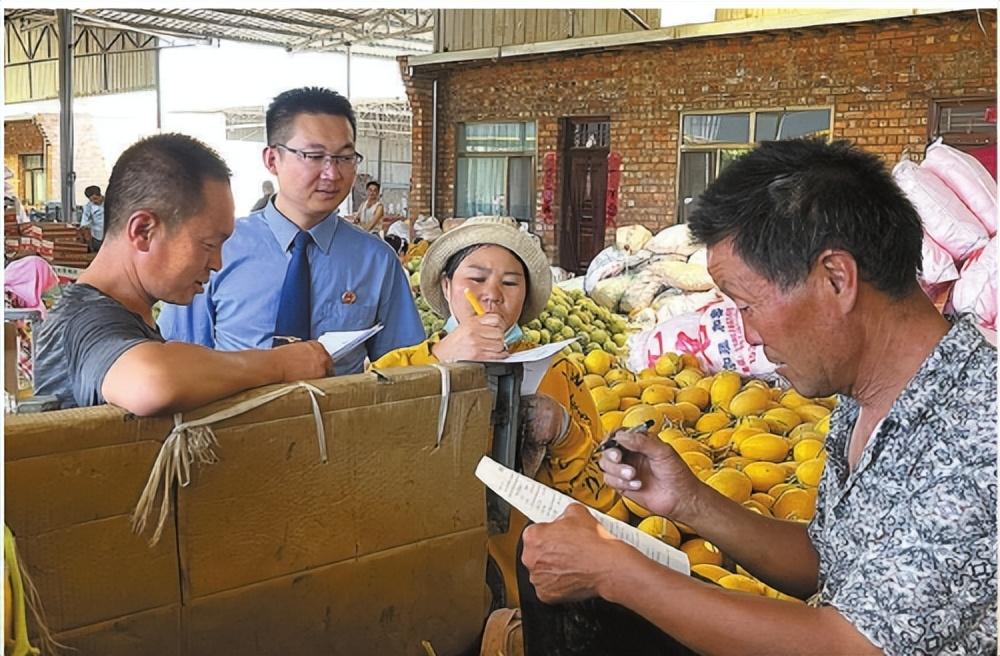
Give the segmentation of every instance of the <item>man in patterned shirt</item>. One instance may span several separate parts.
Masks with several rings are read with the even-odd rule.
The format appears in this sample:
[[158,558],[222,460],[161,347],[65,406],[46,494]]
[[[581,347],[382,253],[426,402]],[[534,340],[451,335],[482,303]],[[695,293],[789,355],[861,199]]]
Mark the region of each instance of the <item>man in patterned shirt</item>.
[[[624,607],[697,652],[717,654],[899,654],[996,654],[997,354],[966,318],[951,323],[939,314],[917,284],[922,234],[919,218],[878,159],[847,144],[803,140],[765,143],[726,169],[702,197],[689,222],[693,234],[709,247],[709,270],[717,283],[741,308],[748,340],[761,345],[780,373],[807,397],[840,393],[827,442],[828,462],[819,487],[817,513],[810,524],[768,518],[748,511],[697,480],[673,450],[653,437],[618,434],[623,449],[609,449],[601,459],[607,482],[650,510],[687,524],[762,581],[811,603],[798,604],[721,589],[661,567],[628,545],[612,539],[585,511],[573,506],[557,521],[525,529],[523,558],[539,600],[552,604],[599,597]],[[546,631],[527,604],[523,613],[526,654],[545,640]],[[596,653],[556,647],[550,654]],[[652,639],[649,654],[661,648]]]

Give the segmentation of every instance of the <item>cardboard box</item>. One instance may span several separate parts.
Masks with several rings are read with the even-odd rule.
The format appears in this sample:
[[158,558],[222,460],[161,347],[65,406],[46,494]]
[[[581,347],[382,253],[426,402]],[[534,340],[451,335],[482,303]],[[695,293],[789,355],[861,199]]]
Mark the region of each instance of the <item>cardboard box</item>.
[[[302,389],[215,426],[219,462],[194,470],[190,486],[174,488],[168,522],[156,547],[129,531],[129,518],[172,422],[165,419],[137,419],[108,406],[6,418],[6,520],[17,538],[26,570],[34,577],[53,632],[85,646],[80,653],[261,654],[424,654],[420,641],[428,639],[440,655],[458,653],[476,640],[487,611],[485,491],[473,474],[478,458],[489,450],[493,399],[481,366],[453,366],[448,420],[440,446],[436,442],[441,379],[437,369],[419,367],[389,371],[385,381],[370,373],[316,381],[330,461],[321,463],[310,400]],[[268,390],[255,390],[197,410],[184,419],[205,416]],[[145,640],[166,644],[162,651],[147,651]]]
[[193,656],[216,656],[220,654],[253,654],[257,656],[283,656],[287,654],[312,654],[328,656],[400,655],[427,656],[420,642],[427,639],[438,654],[461,654],[475,642],[484,621],[486,592],[480,560],[484,547],[481,531],[469,530],[331,565],[200,598],[194,600],[186,612],[184,653]]
[[167,607],[133,614],[80,629],[60,633],[52,636],[59,642],[77,651],[60,651],[61,656],[75,656],[93,655],[108,656],[179,656],[181,652],[181,609],[178,604]]

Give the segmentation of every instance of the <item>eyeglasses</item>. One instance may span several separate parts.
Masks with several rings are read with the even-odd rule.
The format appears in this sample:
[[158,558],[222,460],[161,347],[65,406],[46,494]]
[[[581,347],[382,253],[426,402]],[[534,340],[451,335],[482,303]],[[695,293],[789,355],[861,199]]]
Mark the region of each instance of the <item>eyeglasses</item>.
[[295,155],[302,162],[311,168],[320,169],[325,168],[328,164],[338,168],[356,167],[364,161],[364,156],[360,153],[355,153],[347,155],[334,155],[319,151],[306,151],[292,148],[280,143],[272,144],[272,147],[281,148]]

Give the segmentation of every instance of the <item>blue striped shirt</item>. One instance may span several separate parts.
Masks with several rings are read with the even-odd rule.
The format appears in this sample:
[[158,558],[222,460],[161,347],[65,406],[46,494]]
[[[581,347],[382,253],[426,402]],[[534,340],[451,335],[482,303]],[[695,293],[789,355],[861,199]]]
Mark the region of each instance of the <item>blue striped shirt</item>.
[[[381,323],[384,330],[334,363],[336,375],[362,372],[366,354],[371,361],[396,348],[418,344],[426,337],[409,288],[408,278],[392,249],[375,236],[369,235],[338,217],[336,211],[309,231],[314,241],[306,248],[311,270],[312,339],[326,332],[360,330]],[[298,228],[275,208],[272,200],[265,208],[237,221],[234,233],[223,245],[223,268],[212,274],[206,290],[188,306],[164,305],[157,321],[165,339],[194,343],[225,351],[271,348],[282,286],[290,257],[290,247]]]

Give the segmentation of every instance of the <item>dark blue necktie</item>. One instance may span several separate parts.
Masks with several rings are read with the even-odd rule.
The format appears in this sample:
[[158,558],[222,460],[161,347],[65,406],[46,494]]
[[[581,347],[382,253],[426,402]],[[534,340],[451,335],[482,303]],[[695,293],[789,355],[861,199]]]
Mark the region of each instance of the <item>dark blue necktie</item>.
[[274,335],[273,346],[279,346],[290,341],[282,338],[295,337],[304,340],[311,339],[311,306],[310,271],[306,248],[312,239],[309,233],[300,230],[294,238],[291,255],[281,292]]

